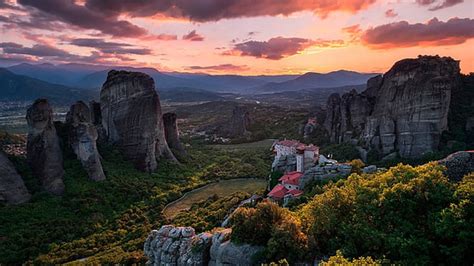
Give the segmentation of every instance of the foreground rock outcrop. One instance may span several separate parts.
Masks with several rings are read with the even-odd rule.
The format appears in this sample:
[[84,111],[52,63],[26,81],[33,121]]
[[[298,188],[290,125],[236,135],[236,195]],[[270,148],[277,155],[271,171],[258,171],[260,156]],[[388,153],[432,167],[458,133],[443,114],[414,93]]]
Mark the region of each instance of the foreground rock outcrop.
[[14,166],[3,152],[0,151],[0,203],[13,204],[20,204],[28,201],[31,197],[25,185],[21,176],[19,175]]
[[63,194],[65,187],[63,180],[64,171],[63,166],[63,159],[58,137],[53,122],[53,111],[46,99],[37,99],[34,103],[27,111],[26,119],[29,127],[29,131],[27,141],[27,156],[28,162],[33,172],[34,176],[40,179],[43,187],[47,191],[54,194],[59,195]]
[[106,178],[102,166],[101,161],[96,142],[98,137],[97,129],[92,122],[90,109],[84,102],[80,101],[71,106],[66,118],[66,123],[68,124],[69,134],[69,143],[77,157],[80,160],[90,179],[98,181]]
[[186,152],[180,141],[179,137],[179,133],[177,123],[177,115],[174,113],[169,112],[171,113],[165,113],[163,116],[164,129],[166,140],[168,144],[168,145],[177,156],[182,157],[186,155]]
[[328,98],[326,120],[324,125],[329,134],[331,141],[336,143],[347,142],[357,143],[366,149],[375,150],[382,156],[397,152],[401,157],[414,158],[438,149],[442,132],[448,129],[448,117],[452,92],[460,88],[460,73],[459,62],[447,57],[429,56],[421,56],[416,59],[407,59],[399,61],[385,75],[374,77],[368,81],[366,90],[359,94],[354,90],[340,97],[337,93],[332,95]]
[[154,171],[157,167],[157,162],[163,157],[175,160],[174,156],[170,150],[165,138],[160,101],[155,89],[155,85],[153,79],[149,76],[143,73],[111,70],[108,74],[107,80],[103,85],[100,95],[100,103],[102,119],[102,123],[109,142],[114,143],[119,147],[126,158],[134,163],[135,167],[140,170],[149,172]]
[[169,225],[165,225],[159,230],[153,230],[148,237],[144,245],[144,253],[150,259],[146,264],[155,265],[175,265],[179,266],[190,265],[198,266],[203,265],[252,265],[251,257],[260,250],[262,248],[249,245],[237,245],[229,241],[232,229],[223,229],[214,233],[201,233],[197,235],[192,227],[176,227]]
[[461,151],[451,154],[443,159],[438,161],[438,163],[445,166],[446,168],[445,174],[452,180],[458,181],[462,179],[466,175],[470,173],[474,172],[474,151]]

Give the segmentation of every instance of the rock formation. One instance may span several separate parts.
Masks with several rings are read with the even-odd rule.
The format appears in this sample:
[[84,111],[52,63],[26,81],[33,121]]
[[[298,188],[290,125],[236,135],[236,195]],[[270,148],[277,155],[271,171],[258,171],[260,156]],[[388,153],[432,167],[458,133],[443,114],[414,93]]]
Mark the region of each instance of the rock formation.
[[451,92],[460,86],[460,73],[459,62],[447,57],[429,56],[421,56],[416,59],[407,59],[399,61],[385,75],[372,78],[368,81],[366,90],[359,94],[354,90],[340,97],[337,93],[329,97],[327,104],[327,115],[324,125],[329,134],[331,141],[336,143],[347,142],[357,143],[368,149],[375,149],[383,156],[397,151],[401,157],[414,158],[438,149],[441,133],[448,129],[448,115],[450,104]]
[[179,139],[179,135],[177,123],[177,117],[175,113],[165,113],[163,116],[164,129],[166,140],[169,146],[175,154],[176,155],[182,157],[186,155],[186,152]]
[[107,138],[106,133],[104,128],[102,125],[102,118],[101,107],[100,103],[95,101],[91,101],[89,104],[89,108],[91,113],[91,123],[95,126],[98,136],[97,141],[98,143],[102,143],[107,141]]
[[19,204],[28,201],[31,197],[21,177],[17,172],[13,164],[12,164],[4,153],[0,151],[0,203],[13,204]]
[[458,181],[462,179],[466,175],[474,171],[474,151],[461,151],[453,153],[438,162],[438,163],[447,167],[445,173],[450,179]]
[[250,115],[246,108],[240,106],[236,106],[233,110],[232,116],[227,124],[222,127],[220,131],[222,136],[231,138],[242,137],[246,136],[250,133],[248,130],[251,122]]
[[96,141],[98,137],[97,130],[93,124],[91,118],[91,112],[88,106],[84,102],[80,101],[71,106],[66,118],[66,123],[68,124],[69,132],[69,143],[77,157],[80,160],[90,179],[98,181],[106,179],[102,166],[99,153],[97,149]]
[[195,234],[195,230],[191,227],[176,227],[169,225],[165,225],[159,230],[153,230],[148,237],[144,245],[144,252],[149,260],[146,264],[155,265],[175,265],[179,266],[192,265],[198,266],[203,265],[252,265],[251,259],[254,254],[261,250],[262,248],[244,244],[242,245],[234,245],[230,240],[231,229],[223,229],[212,234],[208,233]]
[[157,162],[162,156],[171,159],[175,159],[169,148],[165,138],[160,102],[159,98],[155,90],[155,85],[153,79],[149,76],[143,73],[111,70],[108,74],[107,80],[103,85],[100,95],[100,102],[102,118],[102,122],[108,141],[117,145],[128,160],[132,161],[137,169],[150,172],[157,168]]
[[27,141],[27,158],[34,175],[40,179],[44,189],[49,192],[60,196],[64,191],[65,187],[63,181],[63,173],[64,175],[62,152],[60,146],[58,137],[52,120],[53,112],[51,107],[46,99],[37,99],[34,103],[27,111],[26,119],[27,119],[29,130]]

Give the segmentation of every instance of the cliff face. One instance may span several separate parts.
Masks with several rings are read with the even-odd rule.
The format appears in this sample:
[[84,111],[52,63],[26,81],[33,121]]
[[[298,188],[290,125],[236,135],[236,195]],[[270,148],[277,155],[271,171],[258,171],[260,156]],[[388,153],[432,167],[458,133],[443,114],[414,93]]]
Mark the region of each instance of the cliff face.
[[0,202],[8,204],[19,204],[28,201],[31,197],[21,177],[17,172],[13,165],[4,153],[0,151]]
[[63,194],[65,187],[63,181],[63,173],[64,175],[62,152],[60,146],[58,137],[52,119],[53,112],[47,100],[43,99],[37,99],[34,103],[27,111],[26,119],[28,123],[29,129],[27,144],[27,158],[34,175],[40,179],[43,187],[47,191],[58,195]]
[[367,149],[375,149],[383,155],[398,152],[401,157],[414,158],[438,149],[442,132],[448,129],[448,115],[451,99],[451,92],[460,88],[460,73],[459,62],[447,57],[429,56],[421,56],[416,59],[407,59],[399,61],[385,75],[375,77],[369,80],[365,91],[360,94],[353,91],[342,96],[335,94],[328,99],[326,120],[324,125],[330,136],[331,141],[336,143],[347,142],[355,142]]
[[155,89],[155,85],[153,79],[149,76],[143,73],[111,70],[108,74],[107,80],[103,85],[100,96],[100,102],[102,118],[102,122],[108,141],[117,144],[123,153],[125,157],[133,162],[137,168],[143,171],[154,171],[157,167],[157,161],[162,157],[175,159],[168,146],[165,138],[160,101]]
[[166,140],[169,146],[175,154],[177,156],[182,157],[186,155],[186,152],[179,139],[179,134],[177,122],[177,115],[174,113],[169,112],[171,113],[165,113],[163,116],[164,129],[165,133]]

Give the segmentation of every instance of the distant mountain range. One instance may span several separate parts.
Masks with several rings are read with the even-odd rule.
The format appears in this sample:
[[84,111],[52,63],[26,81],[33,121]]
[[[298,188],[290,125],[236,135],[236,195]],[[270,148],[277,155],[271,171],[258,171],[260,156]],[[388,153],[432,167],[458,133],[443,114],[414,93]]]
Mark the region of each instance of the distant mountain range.
[[352,71],[341,70],[330,72],[325,74],[309,72],[294,79],[282,82],[270,82],[259,88],[263,92],[273,92],[292,91],[308,89],[340,87],[352,85],[358,85],[365,84],[368,79],[378,74],[375,73],[360,73]]
[[54,84],[37,79],[22,75],[15,74],[4,68],[0,68],[0,101],[32,101],[38,98],[48,98],[51,102],[63,104],[67,104],[79,100],[83,100],[88,101],[98,96],[98,92],[96,90],[86,89],[77,89],[57,84]]
[[205,90],[215,92],[228,92],[246,94],[253,94],[288,91],[307,89],[336,87],[365,84],[367,79],[377,74],[375,73],[361,73],[343,70],[331,72],[326,74],[310,72],[302,75],[268,75],[252,76],[230,75],[213,75],[197,73],[165,72],[161,72],[153,68],[116,67],[78,64],[64,64],[60,65],[44,64],[38,64],[36,65],[25,63],[24,63],[7,68],[12,72],[16,74],[23,75],[50,83],[71,87],[80,88],[99,89],[105,81],[108,71],[112,69],[117,69],[131,71],[138,71],[146,73],[154,78],[158,90],[162,89],[179,88],[191,88]]

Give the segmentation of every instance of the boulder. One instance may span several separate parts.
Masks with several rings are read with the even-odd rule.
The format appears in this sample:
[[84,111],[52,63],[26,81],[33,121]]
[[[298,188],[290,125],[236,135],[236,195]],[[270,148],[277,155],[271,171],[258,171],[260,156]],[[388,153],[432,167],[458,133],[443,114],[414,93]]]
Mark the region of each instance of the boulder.
[[155,85],[153,79],[146,74],[137,72],[119,71],[111,70],[108,74],[106,82],[103,85],[100,95],[100,102],[102,118],[102,122],[108,141],[117,145],[128,160],[132,161],[137,169],[148,172],[154,171],[157,167],[157,162],[163,157],[174,160],[176,159],[169,148],[165,138],[160,101],[155,89]]
[[37,99],[32,106],[28,108],[26,117],[29,128],[27,140],[27,156],[28,162],[33,172],[34,176],[40,179],[43,187],[47,191],[54,194],[59,195],[63,194],[65,188],[63,180],[64,171],[63,166],[63,159],[58,137],[52,120],[53,112],[51,107],[46,99]]
[[69,132],[69,143],[77,157],[80,160],[90,179],[97,181],[106,179],[102,166],[101,161],[96,142],[98,135],[97,130],[93,123],[91,116],[91,112],[88,106],[84,102],[80,101],[71,106],[66,118],[66,123],[68,124]]
[[373,165],[369,165],[369,166],[364,167],[362,170],[363,173],[367,174],[371,174],[376,172],[377,170],[377,166]]
[[416,158],[438,149],[442,132],[448,129],[447,122],[451,99],[451,93],[461,86],[459,62],[447,57],[431,56],[421,56],[415,59],[405,59],[398,62],[384,75],[375,77],[368,81],[366,90],[359,94],[354,91],[345,94],[341,97],[337,94],[331,95],[327,102],[327,116],[324,125],[330,136],[330,140],[335,143],[347,142],[356,139],[366,149],[375,149],[383,156],[395,152],[405,158]]
[[14,166],[3,152],[0,151],[0,203],[13,204],[20,204],[28,201],[31,197],[21,177],[17,172]]
[[439,164],[446,166],[445,174],[452,180],[458,181],[462,179],[464,175],[474,172],[474,151],[461,151],[451,154],[443,159],[438,161]]
[[167,141],[168,145],[172,150],[175,154],[176,156],[181,157],[185,156],[186,152],[180,141],[179,137],[179,133],[177,123],[177,117],[175,113],[165,113],[163,116],[164,129],[166,141]]
[[263,248],[247,244],[240,244],[238,245],[230,241],[230,236],[233,230],[229,228],[215,232],[212,238],[212,245],[210,249],[210,259],[209,264],[210,266],[231,265],[252,265],[252,257]]

